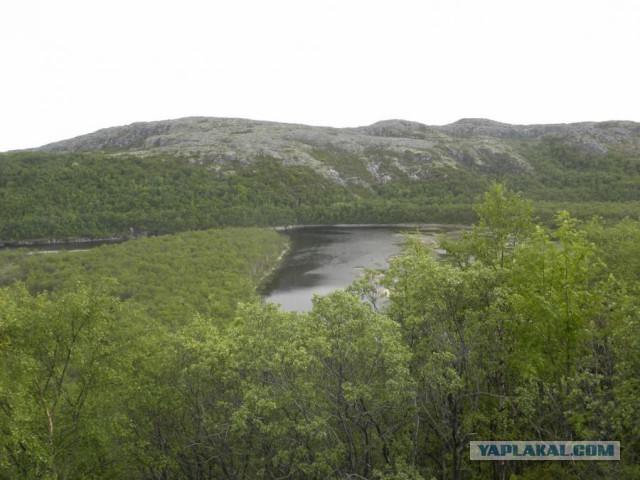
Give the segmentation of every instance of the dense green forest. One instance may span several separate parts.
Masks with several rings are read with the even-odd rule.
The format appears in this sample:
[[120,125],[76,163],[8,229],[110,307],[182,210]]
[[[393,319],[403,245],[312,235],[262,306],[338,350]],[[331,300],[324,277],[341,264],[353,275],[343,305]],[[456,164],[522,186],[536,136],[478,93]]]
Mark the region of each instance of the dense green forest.
[[[448,254],[439,261],[419,237],[408,238],[403,254],[393,259],[381,282],[372,271],[344,291],[316,297],[310,313],[290,313],[260,302],[253,292],[282,250],[283,241],[273,230],[229,229],[145,239],[69,254],[28,255],[21,250],[4,253],[1,273],[4,281],[21,280],[0,290],[0,478],[277,479],[369,478],[374,479],[634,479],[640,477],[640,314],[640,224],[633,220],[580,222],[566,212],[556,213],[553,227],[533,221],[534,204],[494,183],[474,207],[475,225],[461,240],[440,239]],[[470,462],[469,440],[620,440],[621,462]],[[383,285],[389,297],[379,297]]]
[[[21,152],[0,154],[0,242],[44,239],[125,237],[143,234],[162,234],[224,226],[266,226],[321,223],[388,223],[413,222],[472,223],[478,219],[470,205],[497,179],[536,201],[536,214],[549,225],[557,209],[566,209],[580,219],[596,215],[612,218],[636,217],[640,203],[640,159],[611,150],[606,156],[590,155],[557,139],[549,138],[534,145],[511,139],[512,146],[530,161],[536,171],[522,173],[501,167],[498,160],[487,170],[441,166],[432,168],[429,175],[416,180],[399,174],[385,183],[367,183],[357,175],[346,182],[337,182],[307,167],[286,165],[280,160],[264,157],[251,164],[204,164],[197,160],[167,155],[137,156],[123,152],[118,154],[101,152],[71,153]],[[351,162],[330,157],[336,168],[348,175]],[[325,158],[321,152],[315,152],[317,158]]]
[[0,254],[3,267],[0,271],[0,286],[20,281],[30,293],[70,291],[78,282],[94,288],[107,288],[122,300],[128,300],[144,306],[149,315],[171,325],[179,325],[197,312],[226,316],[231,315],[238,300],[247,301],[256,295],[255,288],[272,270],[286,247],[286,238],[267,228],[225,228],[130,240],[122,244],[102,246],[83,251],[60,251],[56,253],[32,252],[26,249],[6,250]]

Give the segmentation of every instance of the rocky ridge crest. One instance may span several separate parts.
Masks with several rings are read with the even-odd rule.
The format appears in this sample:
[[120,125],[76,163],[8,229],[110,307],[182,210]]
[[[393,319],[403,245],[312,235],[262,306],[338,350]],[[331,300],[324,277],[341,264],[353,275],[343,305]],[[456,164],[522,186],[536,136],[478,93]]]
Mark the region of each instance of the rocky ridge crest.
[[277,159],[288,165],[305,165],[339,182],[350,181],[346,171],[367,172],[367,181],[384,182],[396,175],[418,178],[434,167],[474,168],[485,172],[498,168],[523,173],[533,170],[533,166],[515,147],[514,142],[538,142],[550,138],[557,138],[588,155],[605,156],[611,148],[640,154],[640,123],[621,121],[542,125],[512,125],[485,119],[463,119],[445,126],[430,126],[403,120],[386,120],[368,126],[353,128],[320,127],[230,118],[190,117],[180,119],[140,123],[103,129],[93,133],[43,146],[37,150],[49,152],[72,152],[103,151],[113,155],[123,154],[148,155],[166,154],[184,158],[192,163],[222,166],[230,164],[249,165],[258,159],[267,157]]

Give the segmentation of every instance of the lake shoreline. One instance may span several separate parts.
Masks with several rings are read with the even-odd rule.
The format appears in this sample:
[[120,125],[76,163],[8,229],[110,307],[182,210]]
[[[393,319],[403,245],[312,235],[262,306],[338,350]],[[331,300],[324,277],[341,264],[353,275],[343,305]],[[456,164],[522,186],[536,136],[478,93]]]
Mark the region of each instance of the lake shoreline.
[[56,239],[36,239],[0,242],[0,248],[40,247],[53,246],[63,244],[80,244],[103,243],[120,243],[132,239],[147,236],[145,235],[130,235],[126,236],[92,237],[80,237]]
[[[91,237],[83,237],[52,239],[33,239],[13,241],[0,241],[0,249],[9,249],[53,246],[63,244],[84,244],[107,243],[119,243],[142,237],[155,236],[145,233],[140,234],[120,235],[93,238]],[[262,228],[272,228],[279,232],[284,232],[308,228],[391,228],[424,229],[458,228],[462,230],[468,230],[469,226],[464,224],[452,223],[387,223],[383,224],[369,223],[357,224],[338,223],[334,224],[305,224],[283,225],[272,227],[259,227]],[[228,227],[212,227],[224,229]],[[182,233],[176,232],[172,234]]]
[[354,224],[339,223],[337,224],[300,224],[271,227],[278,231],[285,231],[309,228],[397,228],[420,229],[458,228],[463,230],[467,230],[470,228],[468,224],[450,223],[392,223],[378,224],[374,223]]
[[256,284],[255,289],[256,293],[264,300],[266,290],[273,279],[275,275],[282,266],[285,256],[290,252],[291,248],[291,242],[287,241],[286,245],[277,258],[266,272],[260,279]]

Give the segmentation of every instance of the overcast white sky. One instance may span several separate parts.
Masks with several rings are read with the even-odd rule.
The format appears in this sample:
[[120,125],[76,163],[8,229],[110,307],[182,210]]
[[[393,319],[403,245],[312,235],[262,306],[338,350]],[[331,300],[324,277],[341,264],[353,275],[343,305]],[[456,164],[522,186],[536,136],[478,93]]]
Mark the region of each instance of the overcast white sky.
[[556,123],[618,119],[640,121],[640,0],[99,0],[7,0],[0,3],[0,151],[32,147],[117,125],[190,116],[235,117],[341,127],[365,125],[384,119],[399,118],[435,125],[450,123],[464,117],[481,117],[509,123]]

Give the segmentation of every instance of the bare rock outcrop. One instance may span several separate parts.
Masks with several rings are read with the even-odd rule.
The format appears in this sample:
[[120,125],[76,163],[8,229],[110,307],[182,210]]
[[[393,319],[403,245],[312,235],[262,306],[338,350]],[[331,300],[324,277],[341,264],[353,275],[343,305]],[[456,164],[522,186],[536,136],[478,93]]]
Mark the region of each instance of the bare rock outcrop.
[[419,179],[434,168],[444,167],[475,169],[482,172],[509,170],[524,174],[533,170],[533,165],[514,145],[514,141],[528,142],[534,145],[547,139],[557,139],[587,155],[603,156],[609,154],[610,148],[640,154],[640,124],[621,121],[542,125],[513,125],[485,119],[463,119],[445,126],[430,126],[403,120],[385,120],[369,126],[343,129],[228,118],[189,117],[173,120],[134,123],[130,125],[103,129],[93,133],[43,146],[38,150],[50,152],[75,152],[102,151],[113,155],[130,154],[141,155],[170,155],[184,158],[193,163],[223,166],[232,163],[247,165],[266,157],[279,160],[286,164],[307,166],[338,182],[383,183],[397,176]]

